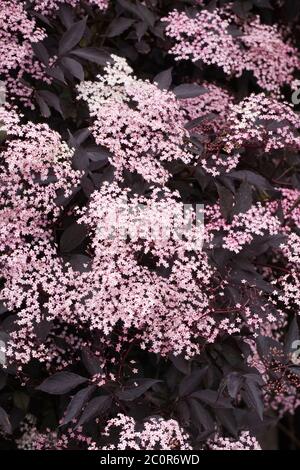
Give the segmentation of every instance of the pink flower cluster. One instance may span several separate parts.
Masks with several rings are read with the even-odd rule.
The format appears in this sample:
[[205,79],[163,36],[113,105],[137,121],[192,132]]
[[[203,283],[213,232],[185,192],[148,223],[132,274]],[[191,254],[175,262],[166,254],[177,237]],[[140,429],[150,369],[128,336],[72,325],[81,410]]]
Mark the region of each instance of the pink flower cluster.
[[242,431],[238,439],[238,440],[231,438],[226,437],[218,436],[213,439],[208,441],[208,446],[210,450],[224,450],[235,451],[248,450],[246,451],[253,450],[262,450],[258,442],[255,437],[251,436],[248,431]]
[[124,59],[113,56],[114,64],[105,66],[105,76],[99,76],[99,82],[82,82],[78,88],[79,97],[88,103],[91,116],[95,118],[92,132],[97,143],[106,147],[110,150],[111,154],[110,160],[120,178],[124,169],[141,174],[148,181],[163,183],[169,178],[169,172],[164,168],[163,163],[179,160],[189,163],[193,157],[184,147],[185,141],[188,134],[184,127],[184,116],[173,93],[161,90],[155,85],[147,81],[138,80]]
[[[180,105],[185,115],[187,121],[199,118],[203,118],[203,122],[207,124],[207,120],[212,123],[214,130],[218,131],[227,118],[230,107],[234,101],[228,91],[212,83],[204,82],[202,84],[206,91],[207,92],[197,97],[184,99],[180,101]],[[193,132],[201,132],[203,126],[199,125],[199,127],[193,128]]]
[[[90,451],[109,450],[116,450],[120,451],[129,450],[166,450],[170,451],[181,450],[192,450],[190,443],[190,436],[182,429],[177,421],[173,419],[166,420],[159,416],[148,418],[142,425],[136,422],[134,418],[119,413],[116,418],[108,420],[104,429],[101,434],[101,437],[109,441],[114,435],[115,444],[99,444],[83,434],[80,428],[75,431],[71,428],[67,429],[58,436],[56,432],[53,432],[48,429],[43,434],[37,430],[35,419],[32,415],[27,415],[21,427],[22,436],[16,441],[19,450],[66,450],[74,444]],[[237,439],[221,436],[217,434],[206,442],[205,449],[212,450],[261,450],[259,443],[248,431],[242,431]]]
[[[101,450],[109,450],[115,449],[120,450],[174,450],[178,449],[183,450],[190,450],[192,449],[188,442],[189,437],[174,419],[166,420],[160,417],[150,418],[143,424],[142,430],[137,430],[135,420],[131,417],[119,413],[116,418],[109,420],[103,434],[109,437],[112,430],[119,429],[118,443],[115,445],[111,444],[102,448]],[[92,445],[89,450],[100,450],[100,449]]]
[[[230,12],[228,8],[214,9],[213,12],[203,10],[194,17],[190,17],[185,13],[174,10],[163,20],[167,23],[166,34],[176,41],[169,53],[175,56],[176,60],[191,60],[195,62],[201,61],[209,65],[217,65],[227,74],[233,76],[240,76],[242,72],[248,70],[252,72],[259,86],[275,94],[279,94],[282,86],[293,81],[293,73],[299,65],[299,58],[296,49],[291,45],[285,42],[277,27],[262,24],[259,17],[255,17],[251,20],[243,22]],[[230,28],[239,29],[241,34],[231,34]]]
[[0,296],[11,310],[22,308],[17,316],[20,329],[15,335],[21,339],[17,346],[21,350],[24,345],[23,356],[15,356],[18,361],[26,360],[26,350],[30,355],[35,354],[32,340],[35,336],[33,328],[45,318],[45,311],[41,305],[40,296],[44,286],[49,294],[55,290],[56,278],[63,275],[62,265],[57,257],[53,229],[61,210],[58,203],[72,195],[73,186],[79,183],[80,173],[74,171],[71,166],[72,151],[61,140],[59,134],[53,131],[45,124],[19,124],[14,111],[5,111],[0,113],[0,120],[8,118],[6,129],[10,137],[5,150],[1,152],[2,170],[0,178],[1,183],[0,194],[1,217],[0,228],[1,233],[0,254],[1,269],[6,282]]
[[25,80],[28,74],[35,79],[49,80],[44,75],[44,67],[39,61],[35,59],[31,45],[44,39],[45,35],[44,31],[36,26],[35,20],[28,17],[23,1],[7,0],[0,12],[0,73],[5,79],[6,88],[9,96],[16,96],[27,106],[33,107],[32,98],[32,90]]
[[[17,318],[18,329],[12,335],[6,351],[7,356],[26,364],[33,356],[48,362],[51,354],[55,363],[58,354],[50,340],[42,345],[36,345],[36,325],[43,321],[52,322],[58,325],[88,325],[89,329],[100,331],[107,337],[120,322],[124,329],[133,328],[142,347],[163,355],[170,353],[192,356],[199,351],[197,339],[201,337],[212,343],[220,331],[237,332],[242,320],[223,316],[218,323],[214,317],[215,304],[218,295],[224,296],[222,283],[215,288],[215,273],[201,247],[204,232],[198,227],[187,233],[184,241],[179,238],[175,229],[165,240],[149,229],[154,220],[158,226],[162,212],[177,215],[178,229],[183,223],[182,215],[183,204],[178,202],[179,195],[168,190],[151,189],[147,196],[138,196],[116,184],[105,184],[93,194],[88,207],[74,212],[78,223],[87,227],[91,241],[85,262],[90,264],[90,269],[80,273],[58,256],[52,229],[61,211],[56,202],[58,195],[68,197],[70,190],[79,180],[81,174],[70,169],[72,153],[54,132],[44,125],[18,124],[15,112],[2,111],[2,119],[7,119],[7,130],[17,135],[8,144],[3,156],[7,168],[2,172],[3,202],[1,230],[2,267],[6,282],[1,296],[10,309],[20,309]],[[243,214],[235,215],[230,225],[222,218],[218,206],[206,209],[206,239],[213,247],[215,231],[223,230],[223,248],[237,253],[257,236],[280,234],[280,221],[273,213],[275,208],[257,204]],[[119,226],[131,233],[130,243],[123,233],[111,238],[106,236],[100,228],[112,207],[117,207],[120,215]],[[136,212],[125,212],[129,205],[147,207],[148,225],[146,218],[141,221],[141,231],[135,231]],[[256,329],[261,322],[252,309],[244,308],[244,321]],[[152,263],[155,270],[144,267],[145,260]]]
[[186,13],[175,10],[170,13],[167,17],[162,20],[167,23],[166,30],[166,34],[175,40],[175,45],[171,48],[170,53],[175,56],[176,60],[187,60],[191,59],[193,62],[202,61],[206,64],[211,65],[216,65],[222,68],[226,74],[232,75],[241,75],[243,68],[241,58],[241,51],[239,46],[235,39],[227,32],[231,21],[219,10],[215,9],[213,13],[204,9],[193,18],[189,17]]
[[[269,188],[273,177],[259,171],[265,160],[274,166],[275,178],[300,149],[300,118],[294,108],[280,98],[281,85],[292,82],[299,60],[294,49],[275,26],[263,25],[257,17],[242,21],[227,9],[202,10],[193,17],[174,11],[165,19],[167,35],[176,42],[170,52],[177,58],[221,67],[226,75],[238,77],[245,71],[252,71],[258,85],[268,93],[251,94],[237,103],[227,89],[204,81],[207,94],[179,100],[172,91],[161,90],[155,83],[137,78],[125,59],[114,55],[96,80],[82,82],[76,87],[83,114],[53,120],[53,126],[67,130],[70,122],[75,147],[76,137],[89,134],[78,149],[71,149],[48,124],[28,121],[16,103],[32,107],[32,90],[26,82],[27,73],[35,80],[45,80],[43,67],[34,57],[32,45],[44,39],[45,33],[27,14],[27,3],[8,0],[0,13],[0,66],[10,102],[0,107],[0,258],[1,280],[1,357],[5,357],[4,369],[13,365],[22,385],[29,385],[30,400],[36,400],[31,391],[36,381],[26,372],[31,360],[36,360],[49,375],[59,371],[72,376],[84,366],[85,376],[78,384],[87,382],[93,391],[64,429],[39,431],[35,419],[27,415],[16,444],[21,449],[69,449],[72,445],[91,450],[191,450],[195,443],[192,417],[187,434],[177,419],[177,405],[186,404],[189,415],[195,387],[190,378],[197,378],[199,404],[209,418],[218,403],[210,399],[225,382],[219,399],[250,414],[244,392],[253,379],[258,416],[263,405],[280,415],[300,405],[300,381],[291,370],[292,354],[284,352],[286,328],[292,317],[298,315],[300,304],[300,191],[296,183],[282,182],[293,189]],[[143,422],[138,421],[123,397],[132,378],[144,376],[142,360],[145,351],[158,358],[174,375],[137,398],[149,401]],[[201,448],[212,450],[259,450],[261,445],[242,426],[233,438],[222,435],[222,426],[214,415],[209,436]],[[88,436],[85,428],[74,428],[76,417],[90,405],[89,397],[100,398],[107,391],[111,404],[96,422],[99,427],[96,439]],[[109,153],[109,163],[88,162],[84,171],[74,169],[74,158],[96,144]],[[46,0],[30,2],[40,14],[54,16],[64,2],[80,13],[79,0]],[[259,335],[278,342],[271,358],[261,356],[257,339]],[[240,379],[242,386],[235,396],[229,389],[227,371]],[[204,228],[194,211],[195,201],[206,200]],[[53,392],[75,396],[83,391],[65,386]],[[87,3],[103,11],[108,7],[108,0],[91,0]],[[94,177],[102,181],[88,193],[83,182]],[[204,363],[217,365],[214,382],[206,373]],[[244,362],[257,370],[247,375],[237,364]],[[115,171],[113,182],[103,181],[111,164]],[[139,192],[130,187],[129,176],[140,184]],[[89,45],[80,52],[88,54],[100,53]],[[177,161],[182,172],[172,177]],[[283,169],[281,179],[295,168]],[[142,1],[139,12],[149,11]],[[65,84],[59,97],[64,101]],[[199,417],[199,430],[205,428]],[[160,370],[155,377],[166,377]],[[204,6],[202,0],[193,3]]]
[[257,151],[261,155],[284,149],[295,150],[300,149],[300,139],[299,135],[300,123],[299,115],[289,103],[279,101],[262,93],[258,94],[252,94],[237,104],[233,103],[230,96],[224,91],[214,86],[209,86],[208,93],[196,98],[183,100],[182,107],[187,117],[194,119],[199,117],[204,119],[195,127],[191,130],[191,134],[195,134],[204,147],[203,154],[198,162],[206,171],[214,176],[230,171],[236,167],[244,150]]
[[48,430],[42,434],[37,430],[35,420],[33,416],[27,415],[21,427],[22,434],[17,443],[18,449],[27,450],[63,450],[67,449],[72,441],[87,449],[92,451],[99,450],[172,450],[190,450],[192,449],[189,443],[189,437],[174,419],[166,420],[160,417],[153,417],[144,422],[141,430],[138,430],[137,422],[131,417],[119,413],[116,418],[109,419],[101,434],[103,440],[109,440],[112,432],[118,435],[118,439],[116,444],[102,444],[99,448],[99,444],[83,434],[80,429],[75,431],[71,428],[67,429],[59,435],[55,432]]
[[247,51],[243,55],[245,70],[251,71],[256,79],[259,86],[271,93],[278,94],[283,86],[292,82],[294,77],[293,76],[294,71],[299,68],[299,54],[292,44],[285,42],[283,36],[276,25],[271,26],[261,23],[259,17],[255,17],[250,23],[245,23],[241,40]]
[[[11,336],[11,341],[7,348],[7,355],[24,364],[34,357],[45,360],[50,352],[42,345],[35,345],[35,326],[43,321],[78,325],[87,325],[108,335],[120,321],[125,328],[134,327],[143,346],[155,352],[193,355],[198,349],[195,343],[199,335],[212,341],[219,332],[209,310],[209,286],[212,281],[213,270],[209,265],[205,254],[200,251],[202,232],[191,231],[191,238],[183,242],[174,235],[169,240],[160,240],[154,232],[143,240],[137,233],[129,244],[121,237],[110,239],[103,238],[98,228],[106,209],[119,202],[121,208],[130,198],[127,192],[115,185],[105,185],[92,196],[90,206],[80,213],[79,223],[90,227],[92,238],[90,250],[93,257],[90,271],[78,273],[57,255],[57,249],[52,230],[61,210],[56,203],[58,196],[67,198],[70,194],[70,188],[78,182],[80,174],[71,169],[71,152],[57,134],[44,125],[20,124],[13,130],[17,137],[10,140],[3,155],[6,167],[2,174],[1,246],[3,251],[1,264],[6,283],[0,295],[10,310],[19,310],[16,323],[20,326]],[[149,205],[151,218],[159,205],[160,191],[155,188],[147,198],[132,197],[132,203]],[[182,205],[170,191],[165,190],[164,209],[179,215]],[[143,257],[149,258],[158,267],[169,270],[167,277],[158,274],[143,266]],[[130,230],[130,219],[125,219],[121,222]],[[226,320],[220,326],[226,330]]]
[[206,207],[206,231],[213,233],[222,230],[223,234],[223,248],[236,253],[240,252],[245,246],[250,244],[253,241],[254,237],[266,235],[275,235],[281,232],[281,224],[278,218],[273,213],[273,209],[260,203],[255,204],[246,212],[235,215],[230,223],[226,222],[221,215],[219,206],[215,205],[211,207]]
[[260,147],[262,152],[268,153],[274,150],[279,150],[284,148],[298,150],[300,147],[300,138],[298,134],[300,127],[300,117],[288,103],[278,101],[263,94],[252,94],[239,103],[231,107],[227,122],[228,130],[225,140],[224,148],[229,153],[236,149],[246,146],[252,148]]
[[[80,0],[34,0],[34,6],[35,10],[45,15],[53,14],[55,12],[59,9],[61,5],[70,5],[71,7],[75,7],[80,4]],[[88,0],[88,3],[92,6],[94,6],[100,10],[100,11],[104,11],[108,8],[109,0]]]

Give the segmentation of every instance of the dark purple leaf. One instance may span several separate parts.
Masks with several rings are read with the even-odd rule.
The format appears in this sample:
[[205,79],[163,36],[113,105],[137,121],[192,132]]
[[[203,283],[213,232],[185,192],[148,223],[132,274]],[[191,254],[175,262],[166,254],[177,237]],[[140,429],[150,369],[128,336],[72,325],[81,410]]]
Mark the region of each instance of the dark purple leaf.
[[14,394],[13,395],[13,402],[15,407],[26,412],[28,409],[30,401],[30,396],[21,390],[15,390]]
[[[153,379],[138,379],[134,382],[129,384],[126,388],[122,390],[117,392],[116,395],[120,400],[128,401],[132,401],[138,398],[142,395],[150,388],[155,384],[161,381]],[[134,384],[136,383],[137,385]]]
[[79,43],[83,36],[86,28],[86,18],[83,19],[73,24],[72,25],[63,35],[59,43],[59,55],[62,56],[69,52],[72,49]]
[[36,93],[47,103],[47,105],[53,108],[63,116],[63,113],[60,105],[60,101],[57,95],[47,90],[40,90]]
[[95,162],[103,161],[107,162],[111,154],[110,153],[106,148],[98,146],[94,145],[96,146],[89,146],[85,147],[85,149],[88,155],[89,159]]
[[246,212],[251,208],[253,200],[252,197],[252,189],[248,182],[247,181],[243,181],[240,186],[238,191],[236,195],[236,200],[233,212],[235,214],[245,213]]
[[232,408],[231,402],[228,398],[224,398],[219,396],[218,392],[217,392],[213,390],[199,390],[201,391],[194,392],[190,397],[195,398],[213,407],[214,408]]
[[238,28],[238,27],[234,25],[230,25],[227,29],[227,31],[230,35],[234,37],[234,38],[242,36],[243,34],[242,30]]
[[244,386],[244,387],[246,394],[247,395],[243,394],[243,396],[246,400],[248,405],[249,406],[254,408],[258,414],[261,420],[263,420],[264,407],[264,403],[262,393],[260,388],[255,381],[250,380],[246,379]]
[[83,170],[88,169],[90,160],[89,161],[89,156],[85,148],[80,147],[76,149],[73,155],[73,165],[75,169],[79,170]]
[[219,196],[221,213],[224,218],[226,219],[231,215],[233,206],[233,202],[234,200],[232,192],[230,190],[219,184],[217,184],[217,188]]
[[89,402],[84,410],[78,423],[77,427],[82,426],[82,425],[103,414],[107,411],[108,411],[112,402],[112,398],[108,395],[103,395],[105,396],[99,396],[94,398]]
[[154,77],[153,82],[155,82],[161,90],[166,89],[164,90],[168,90],[170,87],[172,83],[172,73],[173,67],[171,67],[161,72]]
[[183,84],[178,86],[173,89],[173,93],[175,94],[178,99],[184,99],[197,97],[207,92],[207,90],[203,87],[196,84]]
[[290,354],[294,352],[293,345],[298,339],[299,341],[299,329],[298,325],[297,318],[295,315],[290,324],[285,338],[284,345],[284,351],[286,354]]
[[1,301],[0,302],[0,315],[6,313],[8,310],[4,303]]
[[155,23],[155,15],[143,4],[138,1],[137,2],[137,14],[144,22],[153,27]]
[[9,417],[5,410],[0,406],[0,427],[4,433],[10,434],[12,431],[11,423],[10,422]]
[[247,18],[247,17],[249,13],[252,8],[252,1],[248,0],[239,0],[233,4],[233,8],[232,9],[234,13],[244,19]]
[[2,390],[5,386],[7,382],[7,373],[6,373],[2,370],[0,368],[0,390]]
[[[148,27],[146,23],[142,21],[135,24],[135,29],[139,44],[138,45],[138,49],[139,51],[142,47],[141,48],[140,43],[142,39],[146,33],[148,29]],[[145,44],[145,42],[142,43]],[[147,46],[148,45],[144,46],[147,47]],[[142,50],[141,52],[143,53]]]
[[220,422],[229,432],[233,437],[237,438],[238,436],[237,427],[237,423],[234,414],[234,410],[229,409],[217,408],[214,411]]
[[75,388],[79,385],[89,380],[86,378],[71,372],[64,371],[62,372],[58,372],[44,380],[44,381],[41,385],[37,387],[37,391],[38,390],[51,394],[59,395],[64,394],[69,392]]
[[77,145],[80,145],[85,142],[90,135],[90,129],[87,127],[86,127],[76,131],[73,136],[74,139]]
[[61,426],[62,426],[68,423],[78,416],[86,402],[88,401],[92,394],[96,389],[96,385],[91,385],[76,393],[71,400],[67,408],[64,416],[62,420]]
[[110,23],[108,32],[107,36],[109,37],[113,37],[117,36],[121,34],[129,28],[135,21],[135,20],[128,18],[122,17],[118,17],[120,18],[116,18]]
[[71,256],[68,260],[73,270],[83,273],[84,272],[89,272],[91,268],[91,258],[85,255],[80,254],[76,254]]
[[272,9],[272,4],[271,6],[270,0],[252,0],[254,5],[260,8],[265,8]]
[[213,430],[214,428],[214,421],[211,415],[210,414],[199,401],[193,398],[189,398],[188,401],[190,409],[191,414],[191,418],[194,423],[200,430],[202,425],[206,430]]
[[59,17],[61,21],[66,28],[66,29],[70,29],[70,28],[74,22],[74,9],[70,8],[70,6],[66,5],[62,5],[59,10]]
[[63,57],[60,61],[64,68],[76,78],[83,82],[84,79],[84,70],[81,64],[77,61],[76,60],[69,57]]
[[49,62],[49,54],[45,46],[40,42],[36,43],[32,43],[31,46],[34,52],[37,57],[44,65],[48,66]]
[[40,109],[41,113],[43,117],[49,117],[51,116],[51,112],[49,107],[43,98],[37,93],[36,93],[35,97]]
[[64,231],[61,237],[60,242],[60,248],[62,252],[69,252],[80,245],[83,242],[87,235],[87,229],[85,225],[81,224],[73,223]]
[[118,0],[118,3],[127,11],[131,12],[133,15],[138,17],[148,24],[150,26],[154,26],[155,21],[155,17],[153,13],[144,5],[142,5],[139,1],[135,4],[134,4],[127,0]]
[[53,323],[54,322],[43,319],[42,320],[37,323],[36,322],[35,328],[34,330],[38,341],[40,344],[44,342],[46,340],[50,333],[53,327]]
[[31,10],[32,15],[39,19],[41,21],[49,26],[51,26],[51,24],[48,18],[44,15],[41,15],[43,14],[36,12],[38,11]]
[[82,349],[82,360],[85,367],[88,371],[91,376],[103,373],[103,370],[100,361],[100,359],[87,348],[86,347]]
[[189,425],[190,417],[190,410],[188,405],[186,401],[181,401],[183,400],[179,401],[176,407],[176,411],[178,415],[180,421],[184,426],[188,426]]
[[83,191],[86,196],[87,198],[88,196],[88,199],[95,189],[95,185],[87,175],[84,175],[81,180],[81,186]]
[[65,83],[65,79],[64,74],[61,68],[57,66],[54,67],[48,68],[47,67],[46,71],[48,75],[63,83]]
[[269,361],[272,359],[273,355],[272,351],[276,351],[277,350],[282,352],[283,348],[279,342],[274,339],[270,337],[259,335],[257,339],[256,338],[256,343],[258,352],[261,359]]
[[75,49],[71,51],[71,54],[82,59],[83,59],[96,63],[96,64],[104,66],[112,60],[109,54],[105,51],[98,48],[92,47],[84,47],[86,48]]
[[231,398],[236,399],[237,396],[239,391],[242,384],[242,377],[238,374],[234,372],[232,372],[226,377],[226,381],[228,393],[229,394]]
[[200,368],[195,370],[189,375],[184,378],[181,382],[179,386],[179,396],[185,396],[190,394],[199,388],[200,385],[204,377],[206,376],[207,372],[207,367],[205,367],[201,369]]
[[268,181],[262,176],[254,172],[247,170],[240,170],[236,171],[232,171],[229,175],[231,177],[238,180],[242,181],[246,181],[259,189],[272,189],[272,187]]
[[171,354],[170,359],[174,365],[178,370],[184,374],[190,374],[191,364],[191,362],[187,361],[182,355],[178,356],[172,355]]
[[189,121],[185,124],[185,128],[188,130],[191,130],[197,127],[203,123],[204,121],[208,121],[212,120],[216,118],[216,114],[212,113],[210,113],[203,116],[193,119]]

